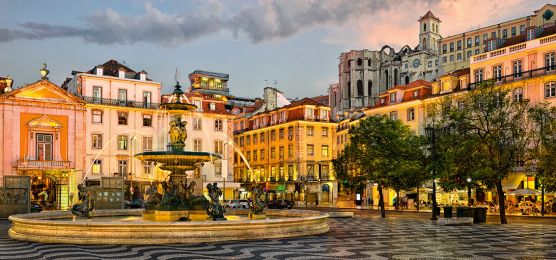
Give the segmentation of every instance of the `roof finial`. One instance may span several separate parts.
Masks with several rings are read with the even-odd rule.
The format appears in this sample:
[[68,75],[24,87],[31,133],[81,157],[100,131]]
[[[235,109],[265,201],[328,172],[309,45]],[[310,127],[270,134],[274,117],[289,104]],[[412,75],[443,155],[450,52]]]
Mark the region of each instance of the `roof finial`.
[[47,68],[47,64],[45,63],[42,64],[42,70],[41,68],[40,73],[41,75],[43,80],[47,80],[48,79],[47,75],[49,74],[49,70]]
[[177,84],[178,86],[179,84],[179,74],[178,67],[176,67],[175,76],[175,80]]

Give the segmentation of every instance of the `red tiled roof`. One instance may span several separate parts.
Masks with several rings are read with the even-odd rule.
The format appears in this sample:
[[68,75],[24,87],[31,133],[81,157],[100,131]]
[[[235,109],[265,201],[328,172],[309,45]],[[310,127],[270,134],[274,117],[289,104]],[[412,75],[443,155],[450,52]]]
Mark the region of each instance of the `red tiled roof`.
[[[510,46],[519,44],[528,41],[526,40],[526,36],[525,34],[521,34],[507,39],[500,47],[501,48],[509,47]],[[537,38],[540,38],[555,34],[556,34],[556,25],[551,25],[551,26],[543,28],[542,32],[541,32]]]
[[277,109],[285,108],[289,108],[294,107],[305,105],[324,106],[324,105],[313,99],[309,98],[303,98],[303,99],[296,101],[295,101],[290,104]]
[[424,16],[419,19],[422,20],[420,19],[432,18],[437,20],[441,20],[436,16],[429,10]]

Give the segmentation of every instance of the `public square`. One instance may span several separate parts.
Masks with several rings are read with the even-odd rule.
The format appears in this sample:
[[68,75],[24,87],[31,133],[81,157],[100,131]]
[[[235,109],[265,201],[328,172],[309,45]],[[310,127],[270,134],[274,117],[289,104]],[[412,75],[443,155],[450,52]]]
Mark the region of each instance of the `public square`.
[[44,244],[16,241],[8,238],[7,233],[10,223],[5,220],[0,221],[0,259],[154,259],[307,259],[480,259],[556,259],[556,219],[550,224],[511,223],[507,225],[491,224],[477,224],[470,226],[434,226],[424,217],[416,217],[410,214],[392,214],[381,220],[376,213],[370,214],[358,214],[353,218],[329,219],[330,231],[324,235],[295,238],[245,241],[221,243],[214,243],[137,246],[129,245],[76,245]]

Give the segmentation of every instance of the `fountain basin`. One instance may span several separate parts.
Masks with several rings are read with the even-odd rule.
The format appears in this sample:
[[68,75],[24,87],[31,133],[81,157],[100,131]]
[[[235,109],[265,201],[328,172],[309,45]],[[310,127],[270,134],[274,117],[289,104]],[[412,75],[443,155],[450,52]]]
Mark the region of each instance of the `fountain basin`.
[[[81,219],[73,220],[73,215],[68,211],[56,211],[13,215],[8,218],[13,223],[8,235],[13,239],[44,243],[89,244],[161,244],[215,242],[242,240],[294,237],[322,234],[328,232],[329,228],[327,220],[329,214],[315,211],[295,210],[265,210],[268,219],[260,220],[243,219],[227,221],[171,222],[157,222],[145,220],[129,221],[122,220],[92,221],[97,218],[126,217],[132,217],[141,218],[143,209],[120,209],[118,210],[96,210],[93,214],[93,220]],[[226,216],[247,216],[250,210],[228,210]]]

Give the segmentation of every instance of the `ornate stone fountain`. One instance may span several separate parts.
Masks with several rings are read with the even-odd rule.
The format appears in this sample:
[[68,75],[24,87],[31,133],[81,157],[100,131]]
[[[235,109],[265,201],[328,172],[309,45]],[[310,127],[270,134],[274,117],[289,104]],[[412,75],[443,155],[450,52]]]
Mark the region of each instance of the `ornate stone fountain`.
[[150,151],[137,154],[133,157],[145,162],[155,162],[161,169],[170,171],[168,179],[162,182],[162,193],[158,193],[157,189],[151,189],[148,193],[147,207],[143,213],[143,219],[147,220],[162,221],[193,220],[205,220],[209,217],[213,220],[226,220],[223,214],[224,210],[218,199],[222,193],[216,183],[207,185],[210,201],[202,193],[202,187],[197,183],[202,183],[200,176],[188,176],[186,172],[193,170],[205,163],[221,159],[221,155],[208,152],[185,151],[185,143],[187,138],[186,123],[180,119],[185,112],[193,110],[197,107],[186,102],[181,86],[177,83],[168,103],[162,104],[160,108],[167,111],[173,117],[170,122],[168,151]]

